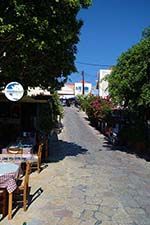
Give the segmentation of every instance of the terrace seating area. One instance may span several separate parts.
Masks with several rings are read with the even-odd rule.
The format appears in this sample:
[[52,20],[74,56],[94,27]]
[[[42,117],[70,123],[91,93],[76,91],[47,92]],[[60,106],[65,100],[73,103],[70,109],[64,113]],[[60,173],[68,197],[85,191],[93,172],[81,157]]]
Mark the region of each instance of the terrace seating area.
[[28,208],[28,201],[30,192],[30,188],[29,182],[30,174],[34,172],[38,175],[41,171],[41,167],[42,163],[46,160],[45,156],[49,156],[46,150],[48,151],[48,145],[47,147],[48,141],[44,139],[35,145],[34,137],[31,142],[31,139],[30,135],[24,134],[22,138],[20,136],[14,143],[10,143],[7,147],[1,149],[0,160],[0,220],[7,216],[9,220],[13,219],[13,212],[17,206],[23,206],[25,212]]

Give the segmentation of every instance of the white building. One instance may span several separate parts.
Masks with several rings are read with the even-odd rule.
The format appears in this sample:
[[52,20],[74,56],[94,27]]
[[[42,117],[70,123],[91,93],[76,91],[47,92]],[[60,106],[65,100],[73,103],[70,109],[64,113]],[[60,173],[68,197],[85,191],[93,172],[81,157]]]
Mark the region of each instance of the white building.
[[65,99],[74,98],[75,97],[74,90],[74,84],[72,83],[68,83],[64,84],[65,85],[61,88],[62,89],[57,91],[57,92],[60,97],[61,98]]
[[[82,95],[83,93],[83,82],[81,81],[82,82],[70,83],[65,83],[63,87],[59,90],[57,92],[60,97],[61,98],[66,99],[73,98],[78,95]],[[29,96],[44,95],[50,95],[50,92],[48,90],[44,90],[39,87],[35,87],[37,88],[28,88],[28,94]],[[84,82],[84,94],[86,95],[91,93],[92,91],[92,84],[88,82]]]
[[[83,93],[83,82],[82,81],[80,82],[76,82],[75,85],[75,96],[80,95],[82,95]],[[84,95],[87,95],[91,93],[92,91],[92,84],[88,82],[84,82],[84,91]]]
[[105,77],[111,73],[111,69],[101,69],[100,71],[99,69],[98,76],[98,95],[102,97],[103,98],[105,98],[109,95],[108,90],[108,82],[104,80]]

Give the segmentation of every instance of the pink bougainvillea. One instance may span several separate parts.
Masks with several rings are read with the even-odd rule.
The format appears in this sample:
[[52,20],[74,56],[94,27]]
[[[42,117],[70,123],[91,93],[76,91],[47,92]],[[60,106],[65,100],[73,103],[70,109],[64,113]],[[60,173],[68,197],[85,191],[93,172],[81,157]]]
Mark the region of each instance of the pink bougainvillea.
[[88,95],[90,96],[83,96],[79,98],[81,107],[87,114],[90,120],[93,120],[106,119],[106,116],[108,119],[108,116],[111,112],[113,107],[111,102],[109,98],[105,99],[102,98],[98,96]]
[[103,119],[111,112],[112,106],[111,102],[109,100],[100,98],[101,97],[95,96],[94,100],[93,98],[92,100],[89,105],[89,106],[86,111],[89,117],[95,119]]

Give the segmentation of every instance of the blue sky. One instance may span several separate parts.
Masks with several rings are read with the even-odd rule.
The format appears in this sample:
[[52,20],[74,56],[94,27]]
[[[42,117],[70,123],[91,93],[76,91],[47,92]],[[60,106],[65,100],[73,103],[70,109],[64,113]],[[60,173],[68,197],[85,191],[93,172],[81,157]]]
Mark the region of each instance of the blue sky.
[[78,16],[80,18],[85,22],[81,30],[80,41],[77,46],[78,48],[78,52],[76,56],[76,64],[79,73],[72,74],[69,78],[73,82],[81,80],[81,71],[85,71],[85,80],[91,82],[94,86],[97,75],[96,75],[99,69],[103,69],[108,67],[98,66],[92,66],[84,65],[77,63],[78,62],[105,65],[116,65],[117,59],[122,53],[135,44],[140,41],[142,32],[144,28],[150,26],[150,0],[93,0],[92,6],[88,9],[81,10]]

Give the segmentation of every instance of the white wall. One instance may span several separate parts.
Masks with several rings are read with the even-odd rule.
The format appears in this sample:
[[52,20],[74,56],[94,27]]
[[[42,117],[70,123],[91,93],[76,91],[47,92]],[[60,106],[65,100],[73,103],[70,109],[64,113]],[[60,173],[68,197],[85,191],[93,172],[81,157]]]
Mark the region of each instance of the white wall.
[[99,75],[98,73],[99,78],[98,78],[99,80],[98,84],[99,96],[101,96],[103,98],[107,97],[109,95],[108,90],[108,82],[103,79],[107,76],[107,75],[111,73],[111,69],[107,69],[103,70],[99,70]]
[[29,86],[27,93],[28,96],[32,96],[43,95],[50,95],[50,91],[49,91],[45,89],[41,89],[40,87],[30,88]]
[[74,85],[72,85],[65,83],[67,84],[63,84],[65,85],[61,88],[62,89],[57,91],[57,92],[61,98],[68,99],[69,98],[73,98],[75,96],[74,93]]

